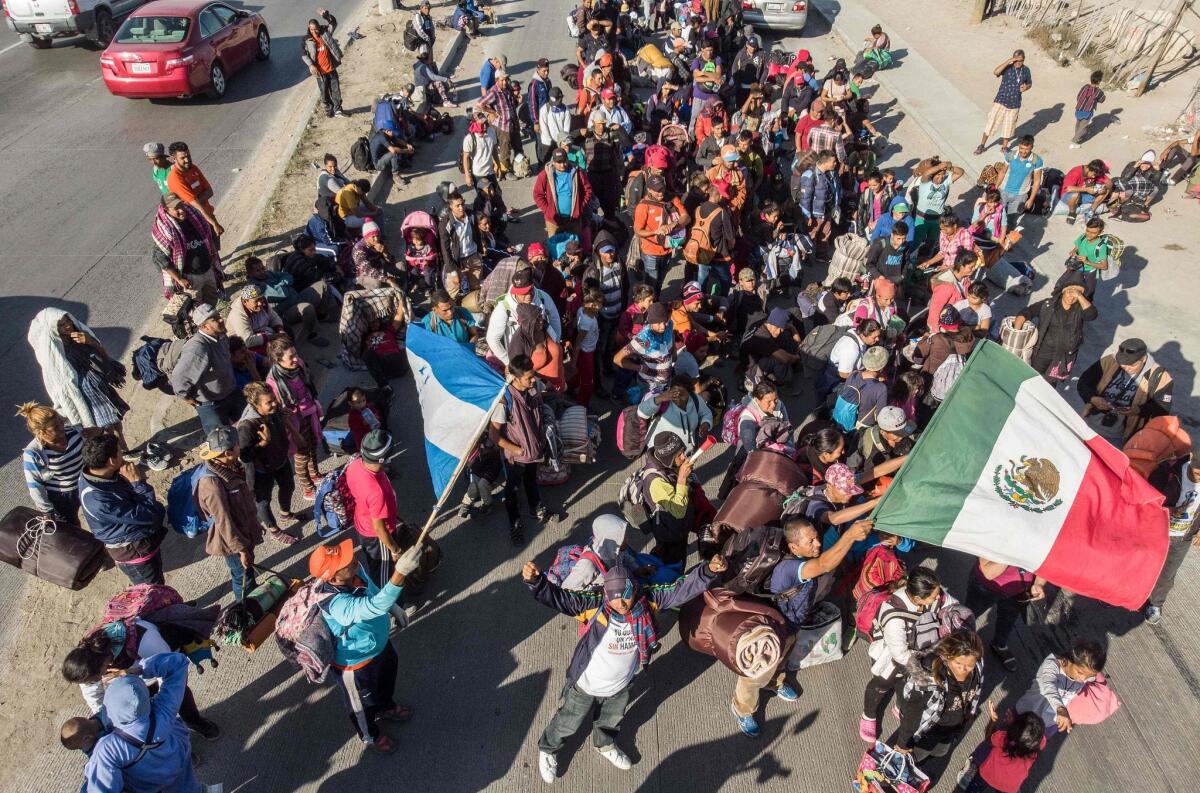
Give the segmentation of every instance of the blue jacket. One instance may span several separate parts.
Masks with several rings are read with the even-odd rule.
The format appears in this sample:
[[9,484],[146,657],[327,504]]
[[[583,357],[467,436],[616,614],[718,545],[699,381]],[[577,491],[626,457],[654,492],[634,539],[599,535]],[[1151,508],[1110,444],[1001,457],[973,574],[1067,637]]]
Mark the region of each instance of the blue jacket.
[[113,725],[137,740],[161,741],[160,745],[147,751],[137,762],[130,765],[139,752],[138,748],[114,732],[105,735],[99,739],[84,770],[85,784],[81,790],[90,793],[198,793],[204,789],[195,777],[192,765],[189,730],[177,716],[186,690],[189,660],[180,653],[159,653],[141,661],[143,679],[159,678],[159,690],[150,700],[150,713],[154,713],[154,734],[148,737],[150,714],[130,724]]
[[323,606],[323,616],[335,640],[335,664],[342,667],[353,666],[374,658],[382,652],[388,640],[390,625],[389,611],[401,595],[402,589],[389,582],[381,589],[372,581],[360,564],[359,576],[367,585],[350,591],[340,591]]
[[529,86],[527,90],[527,102],[533,122],[537,123],[541,107],[549,102],[550,84],[549,80],[543,80],[535,74],[533,78],[529,81]]
[[495,74],[497,70],[490,59],[485,59],[479,74],[479,83],[481,90],[485,92],[491,89],[494,85],[496,81]]
[[110,480],[91,476],[85,472],[80,475],[79,484],[80,498],[87,524],[94,536],[107,546],[125,545],[148,539],[162,527],[166,511],[165,507],[157,501],[153,490],[147,482],[131,483],[119,476]]
[[[880,239],[885,239],[889,236],[896,221],[892,213],[893,208],[898,204],[904,204],[908,203],[903,195],[897,195],[889,204],[888,209],[877,221],[870,238],[870,242]],[[915,224],[911,213],[904,219],[907,227],[906,241],[912,243],[914,239]]]
[[[678,607],[700,595],[717,581],[717,577],[704,563],[694,566],[688,574],[669,585],[642,586],[640,596],[653,611]],[[577,616],[604,606],[603,591],[586,592],[568,591],[549,581],[543,572],[533,583],[526,583],[537,601],[569,616]],[[601,644],[608,629],[609,622],[591,618],[587,631],[577,644],[570,661],[564,690],[572,687],[587,667],[596,648]]]
[[837,179],[833,170],[822,172],[813,165],[800,176],[800,194],[798,203],[805,217],[821,219],[831,215],[839,200],[839,188]]

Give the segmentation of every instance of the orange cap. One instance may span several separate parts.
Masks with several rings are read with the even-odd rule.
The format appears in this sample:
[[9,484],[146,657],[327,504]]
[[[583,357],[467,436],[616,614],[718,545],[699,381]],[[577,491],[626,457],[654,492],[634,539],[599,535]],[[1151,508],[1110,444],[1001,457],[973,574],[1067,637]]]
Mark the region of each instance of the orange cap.
[[331,580],[336,572],[350,565],[353,561],[354,556],[353,541],[349,538],[337,543],[318,546],[309,556],[309,571],[312,576],[327,581]]

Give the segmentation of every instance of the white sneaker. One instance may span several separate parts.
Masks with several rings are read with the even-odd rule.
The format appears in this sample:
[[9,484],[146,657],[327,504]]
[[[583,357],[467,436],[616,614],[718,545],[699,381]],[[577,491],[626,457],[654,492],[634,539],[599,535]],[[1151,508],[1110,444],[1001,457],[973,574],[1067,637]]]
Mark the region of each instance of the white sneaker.
[[1081,144],[1073,143],[1072,142],[1069,146],[1070,149],[1077,149],[1081,148]]
[[632,763],[628,756],[621,751],[615,744],[613,744],[603,749],[597,748],[598,753],[613,764],[617,768],[621,770],[628,770],[632,767]]
[[543,780],[548,784],[552,784],[557,779],[557,762],[556,755],[539,750],[538,763],[539,772]]
[[218,784],[206,785],[205,784],[204,788],[205,793],[223,793],[224,789],[223,787],[223,783],[216,783]]

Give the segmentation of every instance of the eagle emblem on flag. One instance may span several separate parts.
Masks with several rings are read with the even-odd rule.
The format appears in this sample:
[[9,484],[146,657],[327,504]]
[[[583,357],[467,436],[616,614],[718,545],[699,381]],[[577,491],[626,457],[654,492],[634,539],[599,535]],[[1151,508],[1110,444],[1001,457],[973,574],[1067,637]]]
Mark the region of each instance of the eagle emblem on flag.
[[1043,513],[1053,510],[1064,502],[1057,497],[1060,485],[1060,473],[1052,461],[1046,458],[1030,457],[1022,455],[1019,460],[1009,460],[1007,464],[1000,464],[994,469],[993,482],[995,492],[1012,507],[1035,513]]

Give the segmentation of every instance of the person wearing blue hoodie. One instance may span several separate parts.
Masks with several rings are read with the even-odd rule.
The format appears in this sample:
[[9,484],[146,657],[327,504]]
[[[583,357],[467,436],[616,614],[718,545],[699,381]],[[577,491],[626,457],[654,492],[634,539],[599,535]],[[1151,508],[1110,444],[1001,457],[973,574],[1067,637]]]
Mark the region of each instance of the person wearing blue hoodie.
[[883,215],[877,220],[869,241],[874,242],[881,239],[887,241],[896,222],[904,221],[906,229],[906,241],[910,246],[914,242],[915,224],[909,216],[910,208],[904,196],[898,195],[892,199],[889,205],[889,212]]
[[537,601],[567,615],[585,619],[587,627],[572,656],[558,709],[539,739],[539,772],[546,784],[553,783],[558,773],[556,753],[599,707],[592,724],[592,738],[595,749],[618,769],[627,771],[633,763],[615,742],[630,694],[630,684],[658,646],[653,611],[679,607],[711,587],[728,565],[719,554],[706,565],[698,565],[671,585],[640,587],[634,574],[620,562],[605,574],[602,591],[568,591],[550,581],[531,559],[524,564],[521,576]]
[[351,720],[366,748],[381,754],[396,752],[396,744],[379,729],[378,721],[406,721],[412,717],[412,709],[394,702],[398,657],[389,639],[390,612],[400,596],[405,578],[418,568],[424,543],[415,544],[396,559],[393,574],[382,588],[376,585],[362,564],[356,561],[352,540],[346,539],[339,543],[320,546],[309,555],[309,569],[312,576],[325,582],[321,592],[333,594],[320,605],[323,616],[334,639],[334,668],[347,699]]
[[[187,682],[189,659],[180,653],[160,653],[144,659],[109,684],[104,696],[104,713],[112,729],[96,741],[84,771],[85,781],[80,793],[221,793],[222,785],[205,786],[195,778],[188,729],[178,716]],[[159,690],[152,697],[144,680],[159,679]]]
[[84,516],[93,535],[105,545],[106,551],[132,584],[165,584],[160,546],[166,535],[164,520],[166,511],[136,465],[124,460],[118,438],[109,432],[86,439],[82,448],[83,469],[79,479],[79,493]]

